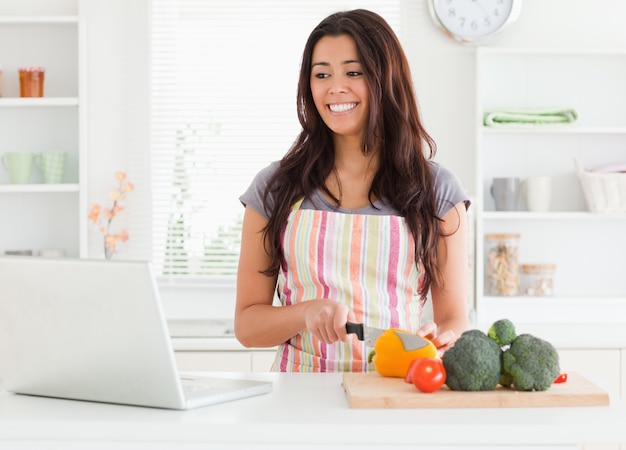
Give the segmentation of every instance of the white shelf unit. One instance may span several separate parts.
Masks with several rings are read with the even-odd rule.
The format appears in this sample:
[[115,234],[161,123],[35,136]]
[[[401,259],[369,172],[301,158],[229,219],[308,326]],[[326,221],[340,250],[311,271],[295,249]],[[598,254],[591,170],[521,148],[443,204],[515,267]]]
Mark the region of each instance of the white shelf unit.
[[[626,315],[626,214],[601,214],[588,212],[586,201],[576,173],[575,159],[588,169],[626,160],[626,52],[597,50],[578,51],[541,49],[477,48],[476,53],[476,176],[477,184],[476,237],[476,317],[480,324],[506,317],[521,323],[624,323]],[[487,296],[485,292],[485,233],[520,233],[519,264],[556,263],[555,296],[545,297],[518,296],[504,297]],[[493,177],[527,177],[543,175],[552,177],[551,210],[545,213],[528,212],[523,198],[518,212],[496,212],[489,190]],[[483,127],[484,112],[499,108],[555,108],[575,108],[579,120],[572,124],[541,126]]]
[[[2,69],[2,96],[0,100],[0,155],[9,152],[24,152],[67,151],[68,157],[64,182],[60,184],[44,184],[41,172],[33,165],[30,184],[18,185],[10,183],[8,173],[4,167],[0,167],[0,207],[4,219],[0,228],[0,255],[7,250],[32,250],[35,255],[40,249],[53,248],[63,249],[68,256],[85,257],[87,245],[86,194],[85,190],[86,168],[84,126],[83,72],[81,65],[83,48],[81,36],[82,32],[78,10],[78,0],[24,0],[20,2],[0,2],[0,65]],[[20,98],[18,69],[24,66],[41,66],[45,68],[44,98]]]

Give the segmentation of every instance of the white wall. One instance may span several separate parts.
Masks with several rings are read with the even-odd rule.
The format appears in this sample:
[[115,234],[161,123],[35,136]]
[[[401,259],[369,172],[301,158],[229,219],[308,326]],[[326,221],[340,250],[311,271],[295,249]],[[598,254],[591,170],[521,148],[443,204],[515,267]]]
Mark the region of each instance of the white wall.
[[[427,5],[429,0],[419,0],[420,7],[407,18],[414,30],[403,42],[409,53],[418,96],[427,126],[439,146],[437,159],[458,174],[470,193],[475,193],[474,165],[475,141],[474,125],[475,113],[474,81],[475,77],[473,58],[476,46],[466,46],[458,44],[440,32],[431,19]],[[555,48],[597,48],[626,49],[626,29],[624,22],[626,15],[626,0],[524,0],[519,20],[508,27],[499,35],[480,45],[495,47]]]
[[[148,42],[149,0],[79,0],[79,11],[84,21],[87,65],[86,72],[86,89],[88,113],[86,138],[88,153],[88,203],[101,203],[108,199],[108,193],[115,185],[114,172],[119,171],[128,172],[136,189],[127,201],[127,213],[116,218],[116,226],[128,229],[128,219],[144,205],[148,205],[149,168],[139,164],[130,155],[135,157],[148,150],[148,65],[149,59]],[[102,237],[94,229],[89,238],[89,257],[101,257]],[[144,245],[142,238],[131,229],[129,233],[133,236],[133,244]]]
[[[147,98],[144,81],[148,59],[146,41],[148,0],[81,0],[80,9],[86,20],[88,67],[90,196],[96,201],[109,190],[113,172],[129,165],[127,149],[145,146],[146,126],[138,116],[137,105]],[[470,193],[474,193],[474,115],[475,111],[473,58],[475,47],[457,44],[438,30],[430,17],[427,0],[409,0],[405,16],[408,31],[401,38],[408,54],[424,119],[439,148],[437,159],[457,173]],[[519,20],[493,39],[480,45],[518,47],[595,48],[626,48],[626,27],[622,25],[626,14],[626,0],[524,0]]]
[[[129,200],[129,213],[139,210],[142,204],[147,204],[148,168],[139,166],[129,158],[129,149],[147,151],[147,116],[141,105],[147,105],[148,55],[148,0],[80,0],[80,14],[85,18],[87,66],[89,181],[89,203],[102,201],[112,186],[114,171],[132,168],[133,180],[137,188]],[[429,14],[427,0],[407,0],[405,19],[407,31],[400,37],[408,54],[425,123],[438,145],[437,159],[457,174],[470,194],[475,193],[475,131],[474,53],[476,47],[457,44],[437,29]],[[622,25],[626,14],[626,0],[524,0],[519,20],[494,39],[480,45],[494,46],[540,48],[626,48],[626,27]],[[90,235],[90,254],[100,255],[101,235]],[[133,246],[142,245],[141,236],[133,235]]]

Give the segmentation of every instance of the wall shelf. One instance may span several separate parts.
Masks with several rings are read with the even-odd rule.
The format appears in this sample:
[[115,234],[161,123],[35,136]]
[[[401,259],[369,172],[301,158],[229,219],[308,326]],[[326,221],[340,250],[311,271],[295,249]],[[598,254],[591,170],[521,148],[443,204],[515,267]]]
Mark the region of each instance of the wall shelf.
[[4,97],[0,99],[0,108],[23,107],[46,107],[69,106],[79,106],[79,101],[78,97],[34,97],[30,98],[12,97],[14,98]]
[[45,24],[76,24],[80,21],[78,15],[7,15],[0,18],[0,25],[22,25]]
[[[21,0],[5,6],[4,13],[0,15],[0,54],[2,58],[2,96],[0,100],[0,122],[4,125],[0,139],[0,154],[11,152],[26,152],[36,154],[51,151],[62,151],[67,153],[64,183],[45,185],[41,171],[34,163],[29,184],[9,184],[10,176],[3,166],[0,170],[0,208],[11,220],[5,221],[0,229],[0,255],[7,249],[17,248],[32,249],[34,254],[42,248],[62,248],[69,257],[80,257],[86,255],[87,231],[86,192],[85,123],[86,107],[80,86],[84,86],[84,39],[78,0],[60,1]],[[40,66],[45,68],[44,97],[20,98],[19,67]]]
[[509,220],[527,220],[531,221],[535,220],[539,221],[548,220],[577,220],[600,221],[605,221],[610,219],[621,220],[626,220],[626,213],[595,213],[582,211],[560,212],[555,211],[549,212],[537,212],[517,211],[511,212],[489,211],[484,211],[481,216],[485,219],[497,221],[500,220],[504,221]]
[[76,183],[64,183],[62,184],[28,184],[0,185],[0,194],[32,193],[70,193],[79,192],[80,186]]
[[[476,185],[477,199],[476,203],[475,302],[477,323],[487,323],[505,317],[520,323],[555,323],[562,324],[623,322],[626,315],[626,278],[623,271],[626,264],[626,213],[589,213],[574,161],[586,168],[626,162],[626,82],[626,52],[597,50],[574,51],[564,50],[479,47],[476,51]],[[484,236],[490,233],[514,233],[520,235],[518,251],[519,264],[556,263],[555,297],[491,297],[485,290],[486,252]],[[533,176],[550,176],[552,180],[550,212],[529,212],[523,196],[517,212],[496,212],[490,192],[491,180],[496,177],[517,177],[523,180]],[[555,106],[576,109],[579,119],[574,124],[488,127],[483,125],[484,112],[505,108],[551,108]]]
[[626,308],[626,297],[596,297],[592,296],[578,297],[574,296],[562,297],[526,297],[522,296],[510,297],[495,297],[485,296],[482,301],[482,323],[491,323],[502,318],[515,318],[515,323],[549,324],[554,323],[558,324],[579,323],[620,324],[624,322],[623,313]]
[[626,134],[626,126],[612,126],[608,127],[594,126],[579,126],[573,125],[555,125],[531,127],[523,126],[490,127],[486,126],[482,126],[482,132],[486,134],[574,134]]

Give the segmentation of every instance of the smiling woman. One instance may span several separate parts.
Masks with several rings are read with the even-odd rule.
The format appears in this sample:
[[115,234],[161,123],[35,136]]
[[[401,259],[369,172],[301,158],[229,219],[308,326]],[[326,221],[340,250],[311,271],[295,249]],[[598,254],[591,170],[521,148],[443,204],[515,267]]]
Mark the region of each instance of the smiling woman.
[[361,134],[368,120],[369,110],[369,91],[358,56],[356,45],[353,39],[346,35],[328,36],[321,39],[316,47],[312,57],[311,90],[314,102],[323,120],[336,135],[346,138],[360,139]]
[[[466,212],[470,202],[455,175],[433,160],[437,146],[422,124],[408,61],[396,34],[382,16],[369,10],[357,9],[332,13],[315,26],[304,44],[297,92],[298,118],[302,127],[296,140],[282,158],[259,171],[239,200],[245,205],[235,311],[235,335],[243,345],[251,347],[278,347],[272,370],[301,372],[370,371],[365,344],[348,337],[348,321],[379,329],[400,329],[412,334],[432,334],[432,356],[445,351],[468,326],[466,307],[467,289],[467,229]],[[421,313],[429,293],[432,297],[435,324],[421,322]],[[277,294],[280,308],[273,303]]]
[[[151,131],[150,162],[152,183],[151,218],[143,222],[151,236],[147,257],[153,260],[158,273],[171,280],[234,278],[239,251],[242,210],[238,197],[254,174],[270,161],[278,159],[292,144],[300,128],[295,114],[294,91],[297,82],[300,53],[308,31],[321,16],[350,7],[353,2],[348,0],[281,1],[235,0],[216,1],[182,0],[152,0],[151,85]],[[399,32],[401,1],[366,1],[358,3],[384,14],[394,28]],[[356,99],[333,106],[335,116]]]

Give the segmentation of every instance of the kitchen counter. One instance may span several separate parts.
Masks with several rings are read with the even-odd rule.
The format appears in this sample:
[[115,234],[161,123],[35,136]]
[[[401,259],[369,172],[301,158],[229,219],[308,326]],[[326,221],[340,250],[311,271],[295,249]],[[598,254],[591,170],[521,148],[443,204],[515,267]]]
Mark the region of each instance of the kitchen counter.
[[626,444],[626,405],[612,392],[609,406],[592,407],[416,409],[350,409],[341,383],[342,374],[244,373],[221,373],[217,376],[266,380],[274,382],[272,392],[261,396],[183,412],[145,408],[23,396],[0,391],[0,447],[13,448],[18,442],[24,445],[18,448],[41,448],[43,442],[52,442],[62,449],[119,448],[120,443],[135,443],[137,448],[164,449],[197,449],[199,444],[222,444],[220,448],[238,449],[249,448],[254,444],[264,449],[285,443],[288,447],[360,448],[364,445],[387,449],[391,445],[408,445],[429,448],[436,446],[522,446],[559,445],[576,447],[581,444]]

